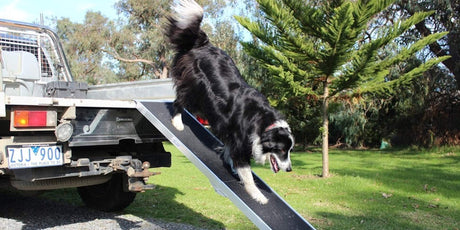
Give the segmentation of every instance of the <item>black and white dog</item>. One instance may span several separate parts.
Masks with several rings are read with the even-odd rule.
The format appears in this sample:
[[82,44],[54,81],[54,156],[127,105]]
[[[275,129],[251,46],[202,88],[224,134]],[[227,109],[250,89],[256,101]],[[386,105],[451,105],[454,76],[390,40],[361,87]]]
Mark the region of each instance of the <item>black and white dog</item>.
[[281,170],[291,171],[290,152],[294,145],[294,140],[289,127],[287,123],[277,111],[270,106],[268,100],[260,93],[245,82],[241,76],[232,59],[223,51],[211,44],[206,34],[199,28],[203,17],[203,8],[192,0],[181,0],[172,7],[176,14],[168,18],[169,22],[166,28],[166,34],[177,53],[173,61],[170,74],[174,81],[176,92],[176,98],[174,102],[175,115],[172,120],[173,125],[179,130],[183,130],[181,112],[184,108],[197,115],[208,120],[213,133],[225,143],[227,150],[224,154],[224,159],[237,174],[250,196],[261,204],[266,204],[268,200],[255,185],[250,166],[250,158],[253,157],[256,163],[262,164],[269,160],[272,170],[276,173]]

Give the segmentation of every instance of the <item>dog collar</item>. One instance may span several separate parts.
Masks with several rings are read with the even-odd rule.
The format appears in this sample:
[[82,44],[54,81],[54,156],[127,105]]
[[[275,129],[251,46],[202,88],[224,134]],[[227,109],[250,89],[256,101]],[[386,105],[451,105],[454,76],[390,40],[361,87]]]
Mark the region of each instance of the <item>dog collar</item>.
[[265,132],[266,132],[273,129],[278,128],[286,128],[290,130],[289,127],[289,126],[286,121],[282,120],[279,120],[274,123],[268,126],[265,130]]
[[266,132],[270,130],[275,128],[276,126],[276,124],[274,123],[272,124],[265,129],[265,133]]

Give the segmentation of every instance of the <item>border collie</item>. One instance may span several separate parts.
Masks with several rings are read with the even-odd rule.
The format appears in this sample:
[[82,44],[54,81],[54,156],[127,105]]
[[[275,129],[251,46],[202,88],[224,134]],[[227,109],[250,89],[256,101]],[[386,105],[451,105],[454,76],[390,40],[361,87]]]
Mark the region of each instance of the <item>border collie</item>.
[[276,173],[281,170],[289,172],[291,168],[290,153],[295,143],[288,124],[276,110],[270,106],[268,100],[260,93],[245,82],[241,76],[233,61],[225,52],[211,44],[206,34],[201,30],[200,25],[203,18],[203,8],[192,0],[181,0],[171,8],[176,12],[168,18],[168,23],[165,29],[166,35],[177,53],[172,63],[170,74],[175,84],[176,98],[173,104],[174,112],[172,123],[176,129],[183,130],[184,126],[182,122],[181,112],[184,108],[192,113],[208,120],[212,132],[224,142],[226,150],[223,154],[223,159],[240,179],[249,195],[259,203],[265,204],[269,201],[260,191],[255,184],[250,166],[250,160],[252,156],[256,163],[263,164],[269,160],[273,172]]

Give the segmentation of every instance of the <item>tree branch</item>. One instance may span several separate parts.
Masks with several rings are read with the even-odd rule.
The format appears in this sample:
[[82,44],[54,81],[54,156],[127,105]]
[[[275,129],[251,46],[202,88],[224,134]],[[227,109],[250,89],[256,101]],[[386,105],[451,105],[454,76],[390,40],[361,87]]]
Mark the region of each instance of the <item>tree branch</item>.
[[102,49],[102,51],[107,53],[111,55],[116,59],[123,62],[130,63],[144,63],[152,67],[153,67],[155,77],[162,78],[163,76],[161,72],[158,69],[153,61],[141,58],[130,59],[122,57],[115,51],[111,51],[106,49]]
[[131,63],[135,63],[139,62],[144,63],[153,67],[156,69],[155,62],[154,62],[150,60],[140,58],[130,59],[121,57],[117,52],[113,52],[105,49],[102,49],[102,51],[107,53],[111,55],[116,59],[123,62]]
[[[434,42],[429,45],[430,51],[438,57],[447,55],[451,55],[451,58],[443,61],[442,62],[453,75],[454,75],[457,82],[457,88],[460,89],[460,69],[457,64],[460,63],[458,52],[456,54],[455,50],[451,50],[448,54],[447,50],[442,48],[438,42]],[[432,34],[432,32],[426,25],[426,20],[424,20],[415,25],[415,26],[422,36],[425,37]],[[405,5],[409,4],[404,1],[400,4],[401,9],[406,10],[411,16],[416,12]],[[455,49],[450,42],[449,43],[449,49]],[[447,36],[453,36],[448,34]]]

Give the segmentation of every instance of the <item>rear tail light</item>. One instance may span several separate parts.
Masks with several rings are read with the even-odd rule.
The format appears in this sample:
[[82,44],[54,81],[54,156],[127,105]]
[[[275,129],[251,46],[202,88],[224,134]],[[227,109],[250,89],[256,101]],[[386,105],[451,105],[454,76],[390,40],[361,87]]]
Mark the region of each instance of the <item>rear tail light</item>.
[[49,127],[53,127],[57,125],[57,115],[56,111],[49,111],[27,110],[16,110],[13,115],[14,117],[14,121],[13,126],[16,128],[28,128]]

